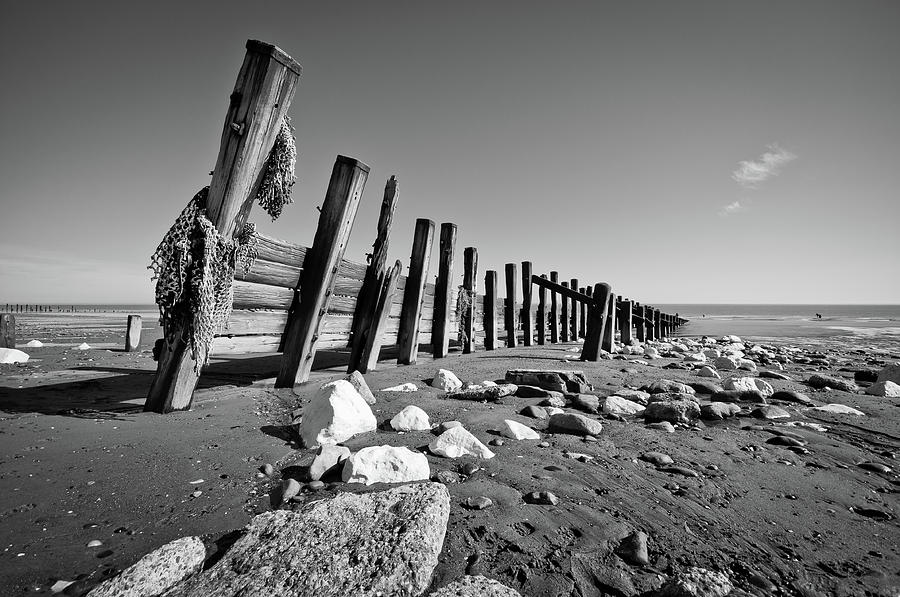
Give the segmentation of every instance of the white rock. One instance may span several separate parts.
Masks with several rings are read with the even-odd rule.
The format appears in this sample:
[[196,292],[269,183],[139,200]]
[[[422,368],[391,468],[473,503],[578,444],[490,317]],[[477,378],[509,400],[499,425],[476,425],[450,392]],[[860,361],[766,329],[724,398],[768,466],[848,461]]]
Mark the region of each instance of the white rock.
[[648,359],[654,359],[659,358],[659,352],[656,348],[650,347],[644,348],[643,355]]
[[453,372],[445,369],[439,369],[435,375],[431,383],[431,387],[437,388],[448,392],[452,392],[461,389],[463,384]]
[[402,384],[382,389],[382,391],[397,392],[417,392],[418,388],[415,383],[409,382]]
[[900,397],[900,385],[890,380],[885,380],[877,382],[868,388],[867,388],[865,394],[894,398]]
[[743,377],[741,378],[729,378],[723,382],[723,388],[727,390],[750,391],[758,391],[767,397],[771,396],[775,392],[772,386],[763,380],[752,377]]
[[509,438],[517,440],[536,439],[540,439],[540,435],[536,431],[529,427],[513,420],[506,419],[504,422],[505,427],[502,431],[502,435]]
[[95,587],[87,596],[92,597],[145,597],[164,593],[176,584],[200,570],[206,555],[206,551],[203,541],[197,537],[184,537],[170,542],[149,553],[115,577]]
[[900,363],[892,363],[885,366],[879,373],[876,382],[887,381],[891,381],[897,384],[900,384]]
[[494,453],[473,435],[461,426],[457,426],[444,432],[429,444],[429,450],[436,455],[451,458],[456,458],[461,456],[470,455],[480,458],[487,459],[494,457]]
[[404,408],[396,415],[391,419],[390,424],[393,429],[397,431],[427,431],[431,429],[429,417],[425,411],[414,405],[409,405]]
[[726,335],[722,337],[722,342],[731,343],[741,343],[742,341],[740,337],[733,335]]
[[714,364],[715,368],[721,370],[734,370],[738,369],[740,364],[740,360],[738,357],[726,356],[722,356],[715,359]]
[[623,416],[628,416],[638,414],[644,411],[645,407],[620,396],[613,395],[606,398],[601,401],[601,409],[604,414],[611,414]]
[[712,368],[708,366],[704,366],[697,371],[697,375],[701,377],[713,378],[717,379],[721,379],[719,373]]
[[865,413],[851,407],[841,404],[833,403],[822,406],[812,407],[812,410],[834,413],[835,414],[846,414],[860,416],[864,416]]
[[707,361],[707,357],[702,353],[693,353],[689,354],[685,354],[683,358],[684,361],[689,362],[698,363],[702,363]]
[[560,414],[566,412],[561,408],[555,407],[549,406],[551,407],[544,407],[548,415],[548,416],[552,416],[555,414]]
[[310,466],[309,474],[310,480],[320,480],[327,472],[341,464],[351,456],[351,450],[345,446],[327,445],[322,445],[319,449],[313,461]]
[[756,363],[754,361],[744,358],[739,359],[738,368],[742,370],[752,371],[756,371],[757,369]]
[[25,347],[33,348],[37,348],[45,346],[44,345],[41,341],[34,339],[36,340],[32,340],[25,344]]
[[30,358],[28,354],[20,350],[8,348],[0,348],[0,363],[6,364],[19,363],[26,363]]
[[90,350],[92,347],[90,345],[85,342],[84,342],[74,348],[76,349],[74,350]]
[[338,380],[324,385],[317,392],[304,412],[300,430],[300,436],[307,448],[322,445],[333,445],[344,441],[360,433],[376,430],[377,421],[369,406],[351,383],[345,380]]
[[342,478],[345,483],[363,483],[367,485],[380,482],[389,483],[404,483],[422,480],[428,480],[430,476],[430,469],[427,458],[424,454],[413,451],[405,447],[397,447],[384,445],[363,448],[350,456],[344,464]]

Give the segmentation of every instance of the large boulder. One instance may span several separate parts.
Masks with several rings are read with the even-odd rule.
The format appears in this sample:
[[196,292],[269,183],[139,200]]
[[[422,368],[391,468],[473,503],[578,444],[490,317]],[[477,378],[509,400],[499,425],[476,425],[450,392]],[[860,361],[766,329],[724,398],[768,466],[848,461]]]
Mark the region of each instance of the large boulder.
[[436,455],[451,458],[456,458],[469,455],[484,459],[493,458],[495,454],[485,445],[472,434],[461,426],[457,426],[449,429],[433,440],[429,445],[429,450]]
[[348,595],[418,596],[429,586],[443,545],[450,508],[450,497],[445,485],[429,482],[401,486],[384,491],[362,494],[342,493],[333,498],[314,502],[297,512],[281,510],[264,513],[253,518],[242,536],[215,565],[177,585],[166,597],[230,597],[241,595],[340,597]]
[[697,402],[690,400],[670,400],[672,401],[654,402],[648,404],[643,416],[647,422],[656,422],[683,423],[688,424],[700,417],[700,408]]
[[369,485],[376,483],[402,483],[430,479],[430,468],[427,458],[424,454],[413,451],[405,447],[397,447],[385,445],[362,448],[348,458],[343,465],[342,480],[346,483],[362,483]]
[[812,374],[806,383],[816,389],[821,389],[828,388],[855,393],[860,389],[855,382],[846,379],[833,376],[818,374]]
[[357,434],[376,430],[377,421],[369,406],[351,383],[345,380],[338,380],[323,385],[317,392],[304,412],[299,431],[301,439],[307,447],[315,447],[319,445],[331,445],[343,442]]
[[562,433],[578,435],[599,435],[602,431],[602,424],[598,421],[577,413],[560,413],[551,415],[549,422],[548,431],[552,433]]
[[439,369],[435,375],[431,383],[431,386],[448,392],[454,392],[462,388],[463,385],[460,379],[451,371],[444,369]]
[[892,398],[900,397],[900,385],[890,380],[883,380],[875,383],[868,388],[867,388],[865,393],[869,395],[880,396]]
[[397,431],[427,431],[431,429],[429,417],[425,411],[414,405],[409,405],[404,408],[390,420],[390,424],[391,428]]
[[203,541],[197,537],[184,537],[166,544],[144,556],[117,576],[99,585],[88,593],[88,597],[148,597],[159,595],[200,570],[206,556],[206,551]]
[[900,384],[900,363],[890,363],[883,368],[877,375],[876,382],[891,381],[897,384]]
[[616,395],[603,399],[601,407],[603,414],[607,414],[623,416],[627,416],[639,414],[645,410],[645,406]]
[[771,396],[774,392],[772,386],[763,380],[753,377],[742,377],[740,378],[730,378],[724,381],[722,385],[727,390],[734,390],[743,392],[748,391],[758,391],[765,397]]
[[464,576],[463,578],[448,585],[434,592],[430,593],[429,597],[521,597],[520,593],[502,584],[495,580],[487,578],[483,576]]
[[531,385],[548,390],[561,392],[582,393],[592,390],[592,386],[588,382],[583,371],[565,370],[550,370],[516,369],[506,371],[505,381],[515,384]]
[[30,357],[26,352],[12,348],[0,348],[0,364],[27,363]]

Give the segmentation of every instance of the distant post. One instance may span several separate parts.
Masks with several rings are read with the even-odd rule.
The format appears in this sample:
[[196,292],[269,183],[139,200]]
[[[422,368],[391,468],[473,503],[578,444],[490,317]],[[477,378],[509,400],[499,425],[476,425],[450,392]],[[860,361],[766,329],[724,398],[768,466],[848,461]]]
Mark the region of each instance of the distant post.
[[0,314],[0,348],[16,348],[15,331],[15,315],[9,313]]
[[464,251],[464,272],[463,287],[464,291],[467,295],[467,301],[468,307],[462,315],[464,336],[463,345],[463,353],[467,354],[475,351],[475,328],[477,301],[476,302],[477,291],[476,282],[478,258],[477,249],[474,247],[467,247]]
[[506,292],[505,325],[507,334],[506,341],[507,348],[515,348],[517,345],[517,315],[516,311],[517,297],[516,289],[517,279],[517,267],[515,263],[509,263],[505,265],[506,281]]
[[[586,334],[586,322],[587,302],[581,302],[578,307],[580,312],[579,319],[579,337],[584,337]],[[588,287],[580,287],[579,292],[587,296],[591,296],[588,293],[589,289]]]
[[131,352],[136,351],[139,347],[141,339],[142,327],[142,317],[139,315],[129,315],[127,319],[127,327],[125,337],[125,352]]
[[484,342],[485,350],[494,350],[497,346],[497,320],[496,313],[498,273],[494,270],[487,270],[485,274],[484,288],[483,323],[485,338]]
[[[560,312],[560,342],[569,342],[569,323],[568,310],[570,301],[568,297],[563,295],[559,298],[561,299]],[[560,285],[568,289],[570,283],[563,281]]]
[[622,344],[627,346],[631,344],[632,340],[632,313],[633,303],[628,300],[622,300],[621,321],[620,325],[621,335],[621,340]]
[[[547,297],[547,289],[541,285],[538,289],[537,327],[537,341],[538,345],[543,345],[546,343],[546,339]],[[547,279],[546,275],[542,274],[540,278]]]
[[645,328],[645,306],[638,303],[634,303],[634,323],[637,341],[642,343],[646,341]]
[[[550,310],[549,314],[550,324],[550,343],[554,344],[559,342],[559,316],[557,304],[557,292],[550,290]],[[550,271],[550,281],[556,285],[558,282],[558,272],[554,271]]]
[[[580,307],[581,303],[574,298],[570,299],[570,307],[571,311],[570,316],[570,340],[577,341],[579,337],[579,321]],[[578,279],[570,279],[570,288],[574,291],[578,292]]]
[[534,325],[531,308],[532,304],[532,263],[528,261],[523,261],[521,265],[522,267],[522,297],[523,309],[522,313],[523,343],[526,347],[533,345],[534,341],[533,332]]
[[616,298],[614,293],[610,292],[609,294],[607,311],[604,332],[602,338],[601,348],[611,354],[613,350],[613,344],[615,329]]

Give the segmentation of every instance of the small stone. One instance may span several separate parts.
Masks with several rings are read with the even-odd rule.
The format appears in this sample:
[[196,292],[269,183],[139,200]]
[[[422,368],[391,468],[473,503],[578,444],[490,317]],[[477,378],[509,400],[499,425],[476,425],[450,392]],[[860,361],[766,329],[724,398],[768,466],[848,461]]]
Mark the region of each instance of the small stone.
[[385,388],[380,391],[389,392],[415,392],[419,390],[415,383],[407,382],[399,385]]
[[476,497],[470,497],[465,500],[465,504],[468,508],[476,510],[482,510],[492,506],[494,502],[489,498],[485,496],[478,496]]
[[651,394],[668,393],[675,393],[694,394],[695,392],[693,388],[683,383],[666,379],[662,379],[652,383],[643,389]]
[[664,431],[670,433],[675,433],[675,428],[673,424],[667,421],[661,421],[663,422],[651,423],[647,425],[648,428],[653,429]]
[[306,447],[316,447],[320,445],[331,445],[340,443],[358,434],[376,430],[377,421],[369,406],[351,383],[345,380],[338,380],[323,385],[314,395],[303,415],[299,433]]
[[751,411],[751,416],[761,419],[770,420],[785,418],[790,418],[791,414],[787,411],[777,406],[768,405],[764,406],[758,407]]
[[530,385],[553,391],[578,393],[590,391],[592,386],[586,380],[583,371],[517,369],[506,371],[505,380],[514,384],[523,384]]
[[854,372],[854,381],[858,382],[873,383],[877,382],[878,378],[879,372],[871,369],[867,369],[863,370],[858,370]]
[[287,502],[301,491],[301,484],[295,479],[289,478],[282,481],[280,494],[276,503],[272,505],[276,508],[281,505]]
[[325,483],[320,480],[310,481],[306,486],[306,488],[311,491],[319,491],[325,487]]
[[600,406],[600,400],[597,396],[589,394],[576,394],[571,396],[573,407],[579,410],[590,413],[598,413]]
[[540,439],[540,435],[534,430],[527,426],[512,420],[507,419],[503,421],[504,427],[502,434],[506,437],[517,440],[523,440]]
[[772,394],[770,398],[774,401],[778,401],[789,402],[808,405],[812,404],[812,400],[805,394],[794,391],[777,391]]
[[807,384],[816,389],[821,389],[828,388],[855,393],[860,389],[856,383],[845,379],[832,376],[818,374],[814,374],[807,380]]
[[558,504],[559,500],[552,492],[546,491],[536,491],[525,494],[523,498],[526,503],[542,505],[552,505],[554,506]]
[[889,467],[881,463],[867,461],[859,464],[859,467],[868,470],[875,472],[887,474],[893,470]]
[[473,401],[482,401],[493,402],[498,400],[503,397],[513,395],[518,390],[516,385],[505,383],[497,385],[470,389],[465,389],[453,392],[449,392],[443,397],[450,399]]
[[701,419],[706,420],[721,420],[732,417],[741,411],[741,407],[736,404],[720,402],[713,402],[701,406]]
[[351,455],[344,463],[342,474],[342,480],[346,483],[362,483],[369,485],[376,483],[408,483],[414,481],[427,480],[430,476],[430,469],[427,457],[421,453],[413,451],[405,447],[398,447],[383,445],[366,447]]
[[390,420],[390,425],[394,430],[407,432],[414,431],[429,431],[431,427],[428,414],[416,405],[408,405]]
[[494,457],[494,453],[490,450],[471,433],[460,426],[447,430],[429,444],[429,450],[436,455],[451,458],[456,458],[461,456],[470,455],[480,458],[488,459]]
[[741,378],[729,378],[722,383],[725,390],[732,390],[746,392],[758,391],[765,397],[770,396],[775,392],[770,384],[760,379],[752,377],[743,377]]
[[260,472],[261,472],[266,476],[271,477],[274,473],[274,468],[271,464],[267,463],[260,467]]
[[196,490],[190,494],[192,498],[196,498],[200,497],[203,493],[203,491],[201,490]]
[[454,392],[462,388],[462,381],[452,372],[445,369],[439,369],[435,375],[431,383],[431,386],[448,392]]
[[88,542],[86,546],[86,547],[91,548],[95,548],[100,547],[104,544],[101,541],[97,540],[93,540],[89,542]]
[[642,413],[646,408],[642,405],[637,403],[616,395],[605,398],[601,402],[601,411],[605,414],[609,415],[630,416]]
[[668,466],[664,467],[659,467],[658,470],[662,472],[673,474],[677,474],[682,476],[691,477],[699,477],[699,474],[695,471],[691,469],[685,467],[677,466]]
[[598,421],[589,418],[583,415],[574,413],[562,413],[553,415],[549,419],[548,431],[552,433],[565,433],[579,435],[599,435],[602,431],[602,424]]
[[447,485],[460,483],[462,479],[461,475],[455,471],[441,470],[436,473],[432,476],[432,480]]
[[658,466],[666,466],[674,463],[673,459],[667,454],[659,452],[646,452],[640,456],[640,459],[655,465]]
[[459,580],[453,582],[448,585],[429,594],[429,597],[522,597],[520,593],[509,587],[495,580],[478,575],[472,576],[467,575]]
[[547,411],[540,407],[531,405],[524,408],[520,411],[521,415],[537,419],[546,419],[548,416]]
[[472,462],[464,462],[459,466],[459,470],[461,474],[467,477],[472,476],[476,472],[481,469],[476,463]]
[[646,566],[650,564],[647,545],[648,541],[648,535],[641,531],[634,531],[622,540],[615,551],[623,560],[629,564],[637,566]]
[[538,442],[537,446],[543,448],[548,448],[552,445],[550,443],[546,441],[543,441],[539,443]]
[[495,438],[491,440],[490,439],[489,444],[490,446],[494,446],[499,447],[504,445],[504,440],[503,440],[499,438]]

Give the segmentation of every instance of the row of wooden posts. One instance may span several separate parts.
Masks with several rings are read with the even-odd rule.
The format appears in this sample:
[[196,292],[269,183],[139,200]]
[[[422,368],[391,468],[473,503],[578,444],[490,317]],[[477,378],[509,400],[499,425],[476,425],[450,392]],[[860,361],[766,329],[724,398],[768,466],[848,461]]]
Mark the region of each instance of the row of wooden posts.
[[[3,311],[7,313],[46,313],[79,312],[75,305],[53,305],[31,304],[17,304],[7,303],[4,307]],[[99,309],[82,307],[80,312],[95,312]]]
[[[139,315],[127,315],[124,347],[125,352],[133,352],[138,350],[140,346],[142,331],[142,317]],[[12,313],[0,313],[0,348],[16,348],[16,316]]]

